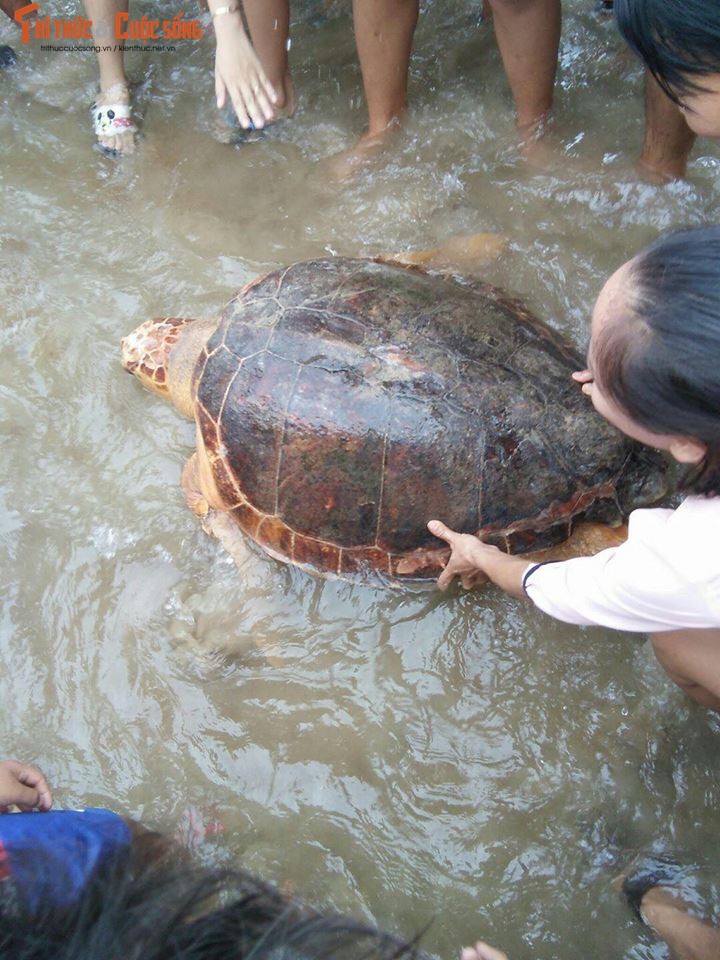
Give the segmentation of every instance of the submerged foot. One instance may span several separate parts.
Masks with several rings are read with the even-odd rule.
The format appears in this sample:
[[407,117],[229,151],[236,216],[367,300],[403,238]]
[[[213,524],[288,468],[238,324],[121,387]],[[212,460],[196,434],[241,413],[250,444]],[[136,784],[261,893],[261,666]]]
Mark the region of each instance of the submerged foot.
[[508,960],[507,955],[503,952],[492,947],[482,941],[478,941],[473,947],[466,947],[461,950],[461,960]]
[[130,88],[124,83],[117,83],[100,91],[92,107],[93,123],[98,145],[101,151],[109,156],[124,156],[135,152],[135,138],[137,127],[132,116]]
[[552,113],[548,111],[529,123],[517,125],[520,151],[528,166],[540,171],[557,166],[560,162],[559,145],[553,136],[555,123]]
[[326,165],[331,176],[338,181],[344,181],[350,179],[375,161],[384,151],[393,137],[400,130],[400,120],[394,120],[385,128],[379,132],[366,131],[360,138],[354,146],[329,158]]
[[297,98],[295,88],[289,70],[285,76],[279,92],[279,98],[274,108],[275,112],[275,119],[279,120],[292,118],[297,110]]
[[671,955],[681,960],[716,960],[720,955],[720,930],[690,912],[690,905],[683,900],[679,887],[686,870],[673,861],[662,857],[645,857],[634,862],[625,875],[618,877],[612,885],[620,890],[640,921],[647,926],[670,947]]

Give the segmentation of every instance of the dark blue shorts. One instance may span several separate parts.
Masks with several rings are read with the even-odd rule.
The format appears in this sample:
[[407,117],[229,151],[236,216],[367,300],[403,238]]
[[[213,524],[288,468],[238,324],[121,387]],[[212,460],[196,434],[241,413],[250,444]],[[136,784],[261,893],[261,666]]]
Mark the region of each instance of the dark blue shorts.
[[35,912],[44,905],[51,907],[68,907],[80,897],[88,880],[97,869],[109,863],[130,846],[131,836],[128,826],[121,817],[107,810],[90,808],[83,811],[60,811],[8,814],[0,814],[0,880],[11,883],[19,901]]

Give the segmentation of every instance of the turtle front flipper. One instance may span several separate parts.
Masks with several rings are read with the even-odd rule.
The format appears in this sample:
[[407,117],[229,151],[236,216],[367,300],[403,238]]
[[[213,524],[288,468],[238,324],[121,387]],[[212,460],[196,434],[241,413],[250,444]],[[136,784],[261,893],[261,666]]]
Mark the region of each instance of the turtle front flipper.
[[198,465],[198,455],[196,451],[190,458],[183,467],[181,478],[181,485],[188,506],[195,515],[203,519],[207,516],[210,508],[208,501],[201,487]]
[[207,534],[216,538],[238,567],[241,567],[251,554],[248,544],[248,540],[234,520],[225,511],[210,509],[202,522],[203,529]]
[[239,527],[218,504],[217,491],[205,489],[208,478],[207,471],[202,469],[206,461],[204,450],[200,456],[197,451],[189,459],[183,468],[181,476],[181,485],[188,506],[194,514],[201,519],[203,529],[208,535],[216,537],[238,565],[248,557],[247,544]]
[[198,449],[189,459],[182,470],[181,485],[188,506],[196,516],[201,519],[203,530],[209,535],[217,538],[238,565],[248,557],[247,545],[240,529],[234,520],[228,515],[225,504],[217,489],[213,478],[212,471],[202,439],[198,434]]

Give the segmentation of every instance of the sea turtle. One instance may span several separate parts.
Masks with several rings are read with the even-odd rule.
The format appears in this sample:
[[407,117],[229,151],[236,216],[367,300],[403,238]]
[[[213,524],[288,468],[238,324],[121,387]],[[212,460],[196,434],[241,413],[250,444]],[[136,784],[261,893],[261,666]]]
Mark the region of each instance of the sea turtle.
[[[569,374],[585,364],[570,344],[516,301],[487,284],[462,280],[384,261],[340,257],[303,262],[272,272],[246,286],[228,303],[219,319],[193,320],[172,317],[145,322],[123,341],[123,365],[148,387],[167,398],[197,425],[197,449],[182,473],[188,504],[225,543],[241,530],[274,557],[340,576],[375,571],[392,578],[436,576],[447,560],[448,550],[425,529],[428,519],[440,518],[455,530],[475,533],[513,553],[535,550],[566,540],[579,517],[617,524],[635,505],[656,500],[664,489],[664,461],[624,437],[597,415]],[[225,524],[211,523],[224,513]]]

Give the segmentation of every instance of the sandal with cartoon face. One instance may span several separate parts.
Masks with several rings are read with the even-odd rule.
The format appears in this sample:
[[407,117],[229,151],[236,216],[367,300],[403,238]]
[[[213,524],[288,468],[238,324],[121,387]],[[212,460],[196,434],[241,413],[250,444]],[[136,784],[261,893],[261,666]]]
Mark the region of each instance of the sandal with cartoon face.
[[[94,103],[91,108],[94,131],[97,138],[129,133],[136,134],[139,130],[133,119],[131,105],[126,103],[116,103],[100,104]],[[123,151],[97,142],[94,148],[105,156],[114,159],[125,155]]]

